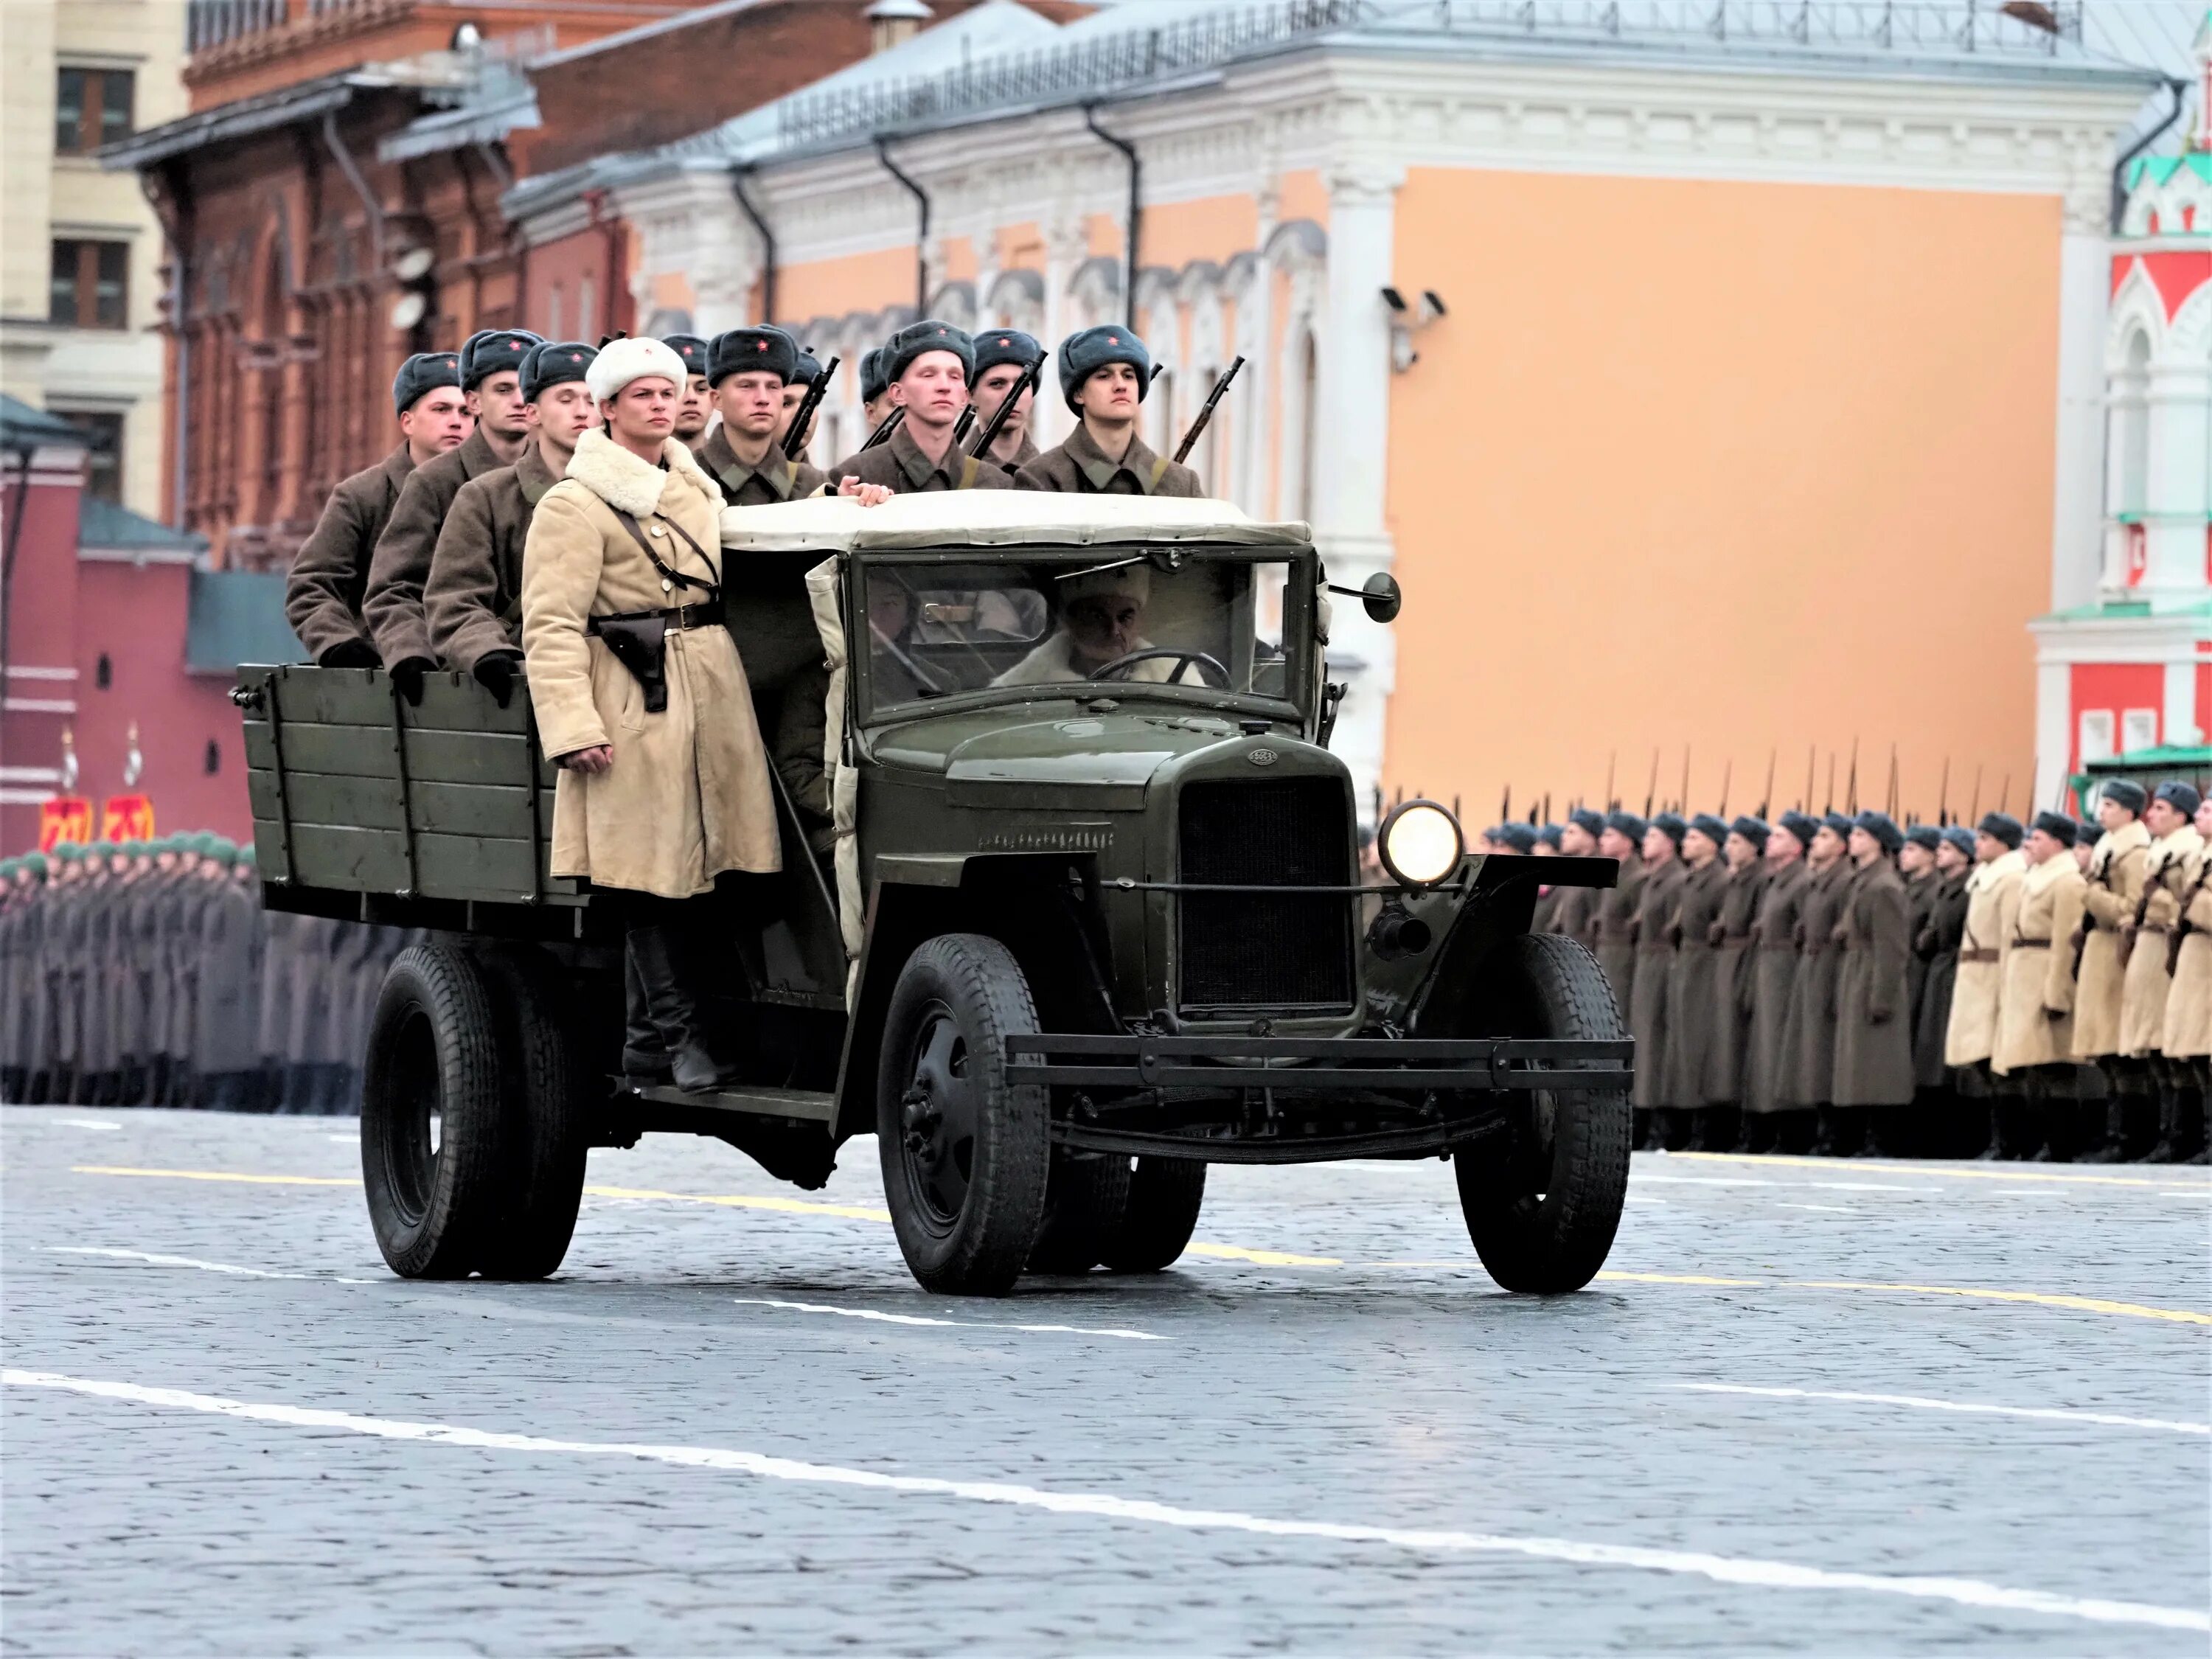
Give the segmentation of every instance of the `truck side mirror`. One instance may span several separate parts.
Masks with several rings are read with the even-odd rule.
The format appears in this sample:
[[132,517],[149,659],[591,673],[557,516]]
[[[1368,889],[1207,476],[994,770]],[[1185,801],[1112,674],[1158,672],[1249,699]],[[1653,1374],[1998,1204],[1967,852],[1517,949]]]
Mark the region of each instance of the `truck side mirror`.
[[1394,621],[1401,610],[1403,596],[1401,586],[1394,576],[1385,572],[1376,572],[1370,576],[1363,585],[1361,594],[1365,611],[1370,618],[1378,623],[1388,623]]

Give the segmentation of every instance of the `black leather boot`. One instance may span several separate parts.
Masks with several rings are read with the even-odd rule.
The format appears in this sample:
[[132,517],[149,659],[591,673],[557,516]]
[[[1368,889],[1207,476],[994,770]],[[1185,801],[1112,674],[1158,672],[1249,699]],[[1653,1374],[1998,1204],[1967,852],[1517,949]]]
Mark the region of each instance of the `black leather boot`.
[[2106,1101],[2095,1103],[2085,1115],[2087,1121],[2082,1148],[2075,1161],[2090,1164],[2108,1164],[2121,1161],[2125,1132],[2124,1096],[2113,1095]]
[[1808,1150],[1809,1155],[1819,1157],[1838,1156],[1841,1122],[1836,1108],[1824,1105],[1815,1109],[1815,1132],[1813,1142]]
[[2168,1164],[2179,1161],[2176,1152],[2178,1107],[2178,1091],[2169,1085],[2160,1087],[2156,1102],[2156,1134],[2152,1145],[2145,1151],[2138,1161],[2149,1164]]
[[665,1086],[673,1080],[669,1054],[653,1021],[650,1006],[634,950],[625,946],[626,1023],[622,1065],[625,1085],[634,1089]]
[[725,1080],[726,1073],[709,1048],[700,1029],[697,1005],[681,973],[678,948],[672,930],[665,926],[654,925],[632,927],[628,935],[629,953],[637,969],[649,1017],[669,1060],[674,1086],[687,1091],[710,1091]]
[[2207,1087],[2201,1069],[2193,1085],[2182,1092],[2182,1110],[2190,1115],[2191,1151],[2185,1162],[2193,1165],[2212,1164],[2212,1087]]

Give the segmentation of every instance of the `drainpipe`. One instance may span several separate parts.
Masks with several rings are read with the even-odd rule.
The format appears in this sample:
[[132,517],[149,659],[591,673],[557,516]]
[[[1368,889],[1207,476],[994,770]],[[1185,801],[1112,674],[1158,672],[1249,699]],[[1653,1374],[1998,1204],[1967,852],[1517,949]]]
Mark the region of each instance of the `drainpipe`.
[[19,540],[26,515],[34,451],[28,444],[15,453],[18,468],[13,511],[5,532],[4,554],[0,554],[0,704],[4,704],[10,653],[9,646],[12,619],[12,582]]
[[335,111],[325,111],[321,134],[338,167],[362,201],[367,216],[376,284],[380,285],[385,275],[385,216],[351,155],[339,137]]
[[915,181],[898,167],[891,159],[886,141],[878,136],[874,143],[880,164],[916,199],[920,212],[916,260],[916,319],[927,313],[928,278],[927,247],[931,222],[931,204],[929,197]]
[[1083,106],[1086,129],[1095,137],[1119,150],[1127,160],[1128,169],[1128,197],[1125,224],[1125,325],[1133,331],[1136,319],[1135,285],[1139,267],[1140,199],[1141,169],[1138,152],[1132,143],[1103,130],[1097,123],[1097,104]]
[[[776,313],[778,247],[773,232],[748,193],[744,184],[752,168],[733,168],[732,174],[732,185],[735,199],[758,236],[764,252],[762,280],[762,322],[772,322]],[[927,209],[925,202],[924,213],[926,224]]]
[[2165,118],[2132,145],[2121,155],[2112,173],[2111,230],[2116,235],[2122,230],[2127,202],[2126,170],[2134,161],[2172,127],[2183,113],[2188,82],[2174,77],[2165,78],[2171,106]]

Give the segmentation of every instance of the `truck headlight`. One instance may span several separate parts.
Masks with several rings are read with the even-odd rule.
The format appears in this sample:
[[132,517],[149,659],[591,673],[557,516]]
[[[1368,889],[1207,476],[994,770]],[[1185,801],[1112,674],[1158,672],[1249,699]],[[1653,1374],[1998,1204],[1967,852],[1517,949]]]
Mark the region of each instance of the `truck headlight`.
[[1452,813],[1436,802],[1416,799],[1399,805],[1384,819],[1376,839],[1380,858],[1389,873],[1403,885],[1428,888],[1447,878],[1458,868],[1465,852],[1462,831]]

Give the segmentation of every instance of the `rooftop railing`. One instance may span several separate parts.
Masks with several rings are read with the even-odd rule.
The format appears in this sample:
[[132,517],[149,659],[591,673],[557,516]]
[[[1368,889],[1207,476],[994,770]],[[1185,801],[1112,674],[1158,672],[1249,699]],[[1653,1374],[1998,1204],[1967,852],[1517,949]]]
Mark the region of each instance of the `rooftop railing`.
[[2029,0],[1276,0],[1276,3],[1213,9],[1161,27],[1106,33],[1059,46],[988,57],[944,71],[878,80],[792,96],[779,109],[778,148],[806,151],[1042,103],[1085,101],[1182,74],[1201,71],[1329,32],[1417,33],[1574,44],[1618,42],[1706,50],[1755,49],[2008,60],[2053,57],[2081,41],[2081,4]]

